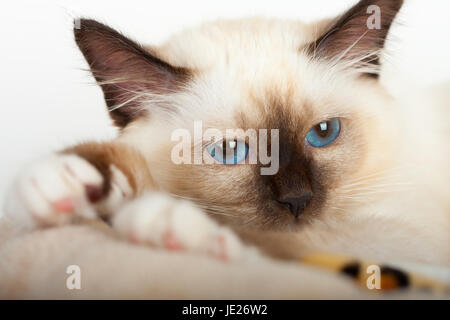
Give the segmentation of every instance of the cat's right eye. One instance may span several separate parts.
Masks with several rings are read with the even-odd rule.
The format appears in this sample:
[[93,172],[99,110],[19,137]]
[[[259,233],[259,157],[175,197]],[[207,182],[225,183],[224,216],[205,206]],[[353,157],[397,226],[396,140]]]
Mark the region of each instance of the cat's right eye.
[[324,147],[329,145],[336,140],[339,135],[340,131],[341,125],[339,118],[334,118],[327,121],[323,121],[313,127],[307,134],[305,138],[310,145],[314,147]]
[[207,150],[210,156],[215,160],[220,163],[231,165],[237,164],[243,162],[247,158],[248,154],[249,147],[245,141],[239,140],[231,140],[227,141],[223,140],[215,143],[207,147]]

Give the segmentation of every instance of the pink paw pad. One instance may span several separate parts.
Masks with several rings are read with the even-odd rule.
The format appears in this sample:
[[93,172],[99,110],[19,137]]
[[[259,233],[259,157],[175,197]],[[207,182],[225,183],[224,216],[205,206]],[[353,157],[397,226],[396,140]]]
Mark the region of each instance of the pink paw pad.
[[228,257],[226,253],[226,244],[225,237],[222,235],[221,235],[217,237],[217,239],[219,248],[219,252],[217,257],[221,260],[225,262],[228,261]]
[[72,213],[74,210],[74,204],[72,199],[63,199],[58,201],[57,201],[52,204],[55,210],[59,211],[57,212],[68,213]]
[[176,251],[177,250],[181,250],[182,248],[181,243],[177,240],[172,232],[168,231],[169,232],[166,232],[163,238],[163,240],[164,244],[167,249]]
[[128,237],[130,242],[134,244],[139,244],[140,242],[138,238],[135,233],[131,232],[132,233],[129,233]]

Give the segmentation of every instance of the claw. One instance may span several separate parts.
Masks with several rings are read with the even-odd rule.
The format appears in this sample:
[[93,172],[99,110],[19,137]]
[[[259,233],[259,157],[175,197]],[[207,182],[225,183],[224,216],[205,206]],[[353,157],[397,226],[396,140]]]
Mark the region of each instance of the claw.
[[98,201],[102,198],[103,194],[103,192],[102,187],[97,186],[93,185],[86,185],[85,187],[86,193],[86,195],[91,203],[94,203]]

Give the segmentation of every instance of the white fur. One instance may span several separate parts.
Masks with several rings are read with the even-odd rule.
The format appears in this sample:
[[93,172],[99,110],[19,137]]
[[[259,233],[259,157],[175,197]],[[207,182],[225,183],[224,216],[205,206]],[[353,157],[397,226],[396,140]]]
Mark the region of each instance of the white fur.
[[[16,227],[28,229],[43,226],[61,225],[72,222],[75,217],[93,218],[97,217],[97,211],[106,212],[119,207],[125,199],[129,199],[133,192],[125,175],[115,166],[111,164],[111,189],[107,198],[94,206],[88,201],[86,193],[86,186],[95,186],[101,188],[103,183],[103,178],[96,168],[83,158],[72,154],[54,154],[39,160],[23,170],[13,183],[6,198],[5,209],[6,218],[15,222]],[[66,212],[61,212],[55,204],[62,200],[73,202],[73,210]]]
[[7,219],[15,220],[17,227],[30,228],[43,224],[46,225],[58,225],[70,222],[73,218],[72,213],[64,213],[60,212],[54,207],[54,203],[65,199],[72,200],[76,209],[78,215],[86,217],[92,217],[96,216],[95,212],[88,202],[85,195],[85,185],[101,185],[103,179],[99,172],[85,160],[75,155],[59,155],[55,154],[43,159],[39,160],[26,168],[13,183],[6,200],[5,214]]
[[[204,254],[229,261],[235,261],[242,258],[243,246],[236,236],[227,227],[221,227],[190,202],[182,200],[176,200],[163,193],[150,193],[124,205],[114,218],[113,223],[114,228],[127,238],[138,243],[143,243],[170,249],[186,250],[191,252]],[[180,247],[174,249],[168,241],[167,236],[171,237],[170,241],[177,243]]]
[[[111,164],[111,188],[107,198],[96,205],[92,205],[86,197],[85,185],[101,186],[103,182],[101,174],[87,161],[77,155],[59,155],[55,154],[40,160],[24,170],[14,183],[6,202],[6,219],[13,222],[13,227],[26,229],[35,228],[43,225],[50,226],[67,224],[73,221],[75,217],[96,218],[98,211],[115,213],[112,226],[122,234],[136,242],[162,247],[171,247],[165,238],[170,233],[171,241],[176,241],[180,249],[211,256],[228,261],[236,261],[242,258],[243,247],[240,241],[232,231],[225,227],[221,227],[190,202],[183,200],[177,200],[167,195],[159,193],[149,193],[129,202],[133,191],[125,175],[115,166]],[[54,204],[61,200],[71,200],[74,204],[74,210],[70,212],[61,212],[56,209]]]

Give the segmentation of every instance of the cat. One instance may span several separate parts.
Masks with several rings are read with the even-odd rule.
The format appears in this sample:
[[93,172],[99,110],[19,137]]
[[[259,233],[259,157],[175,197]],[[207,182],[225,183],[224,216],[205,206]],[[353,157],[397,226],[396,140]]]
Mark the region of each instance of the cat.
[[[82,143],[48,156],[24,169],[11,188],[6,203],[6,217],[17,226],[26,230],[69,223],[81,218],[104,218],[121,234],[131,241],[174,250],[185,250],[229,261],[241,259],[249,247],[256,247],[262,253],[281,259],[298,259],[310,252],[325,251],[384,261],[409,260],[450,266],[449,241],[449,221],[450,205],[447,185],[450,180],[447,110],[431,100],[408,99],[403,101],[393,97],[380,83],[379,74],[383,59],[382,53],[389,30],[403,4],[402,0],[362,0],[338,17],[309,24],[266,18],[218,21],[180,32],[160,47],[144,47],[102,23],[87,19],[78,20],[74,30],[75,40],[103,93],[112,121],[121,131],[114,141]],[[181,128],[193,131],[194,121],[202,121],[204,128],[223,130],[230,128],[279,130],[279,168],[274,175],[262,175],[260,171],[266,164],[245,164],[234,152],[231,164],[222,158],[211,164],[177,164],[170,159],[177,142],[170,138],[174,131]],[[226,151],[241,141],[246,144],[248,137],[226,137],[213,146]],[[369,27],[369,6],[381,12],[379,27]],[[191,151],[214,158],[215,154],[206,145],[204,149]]]

